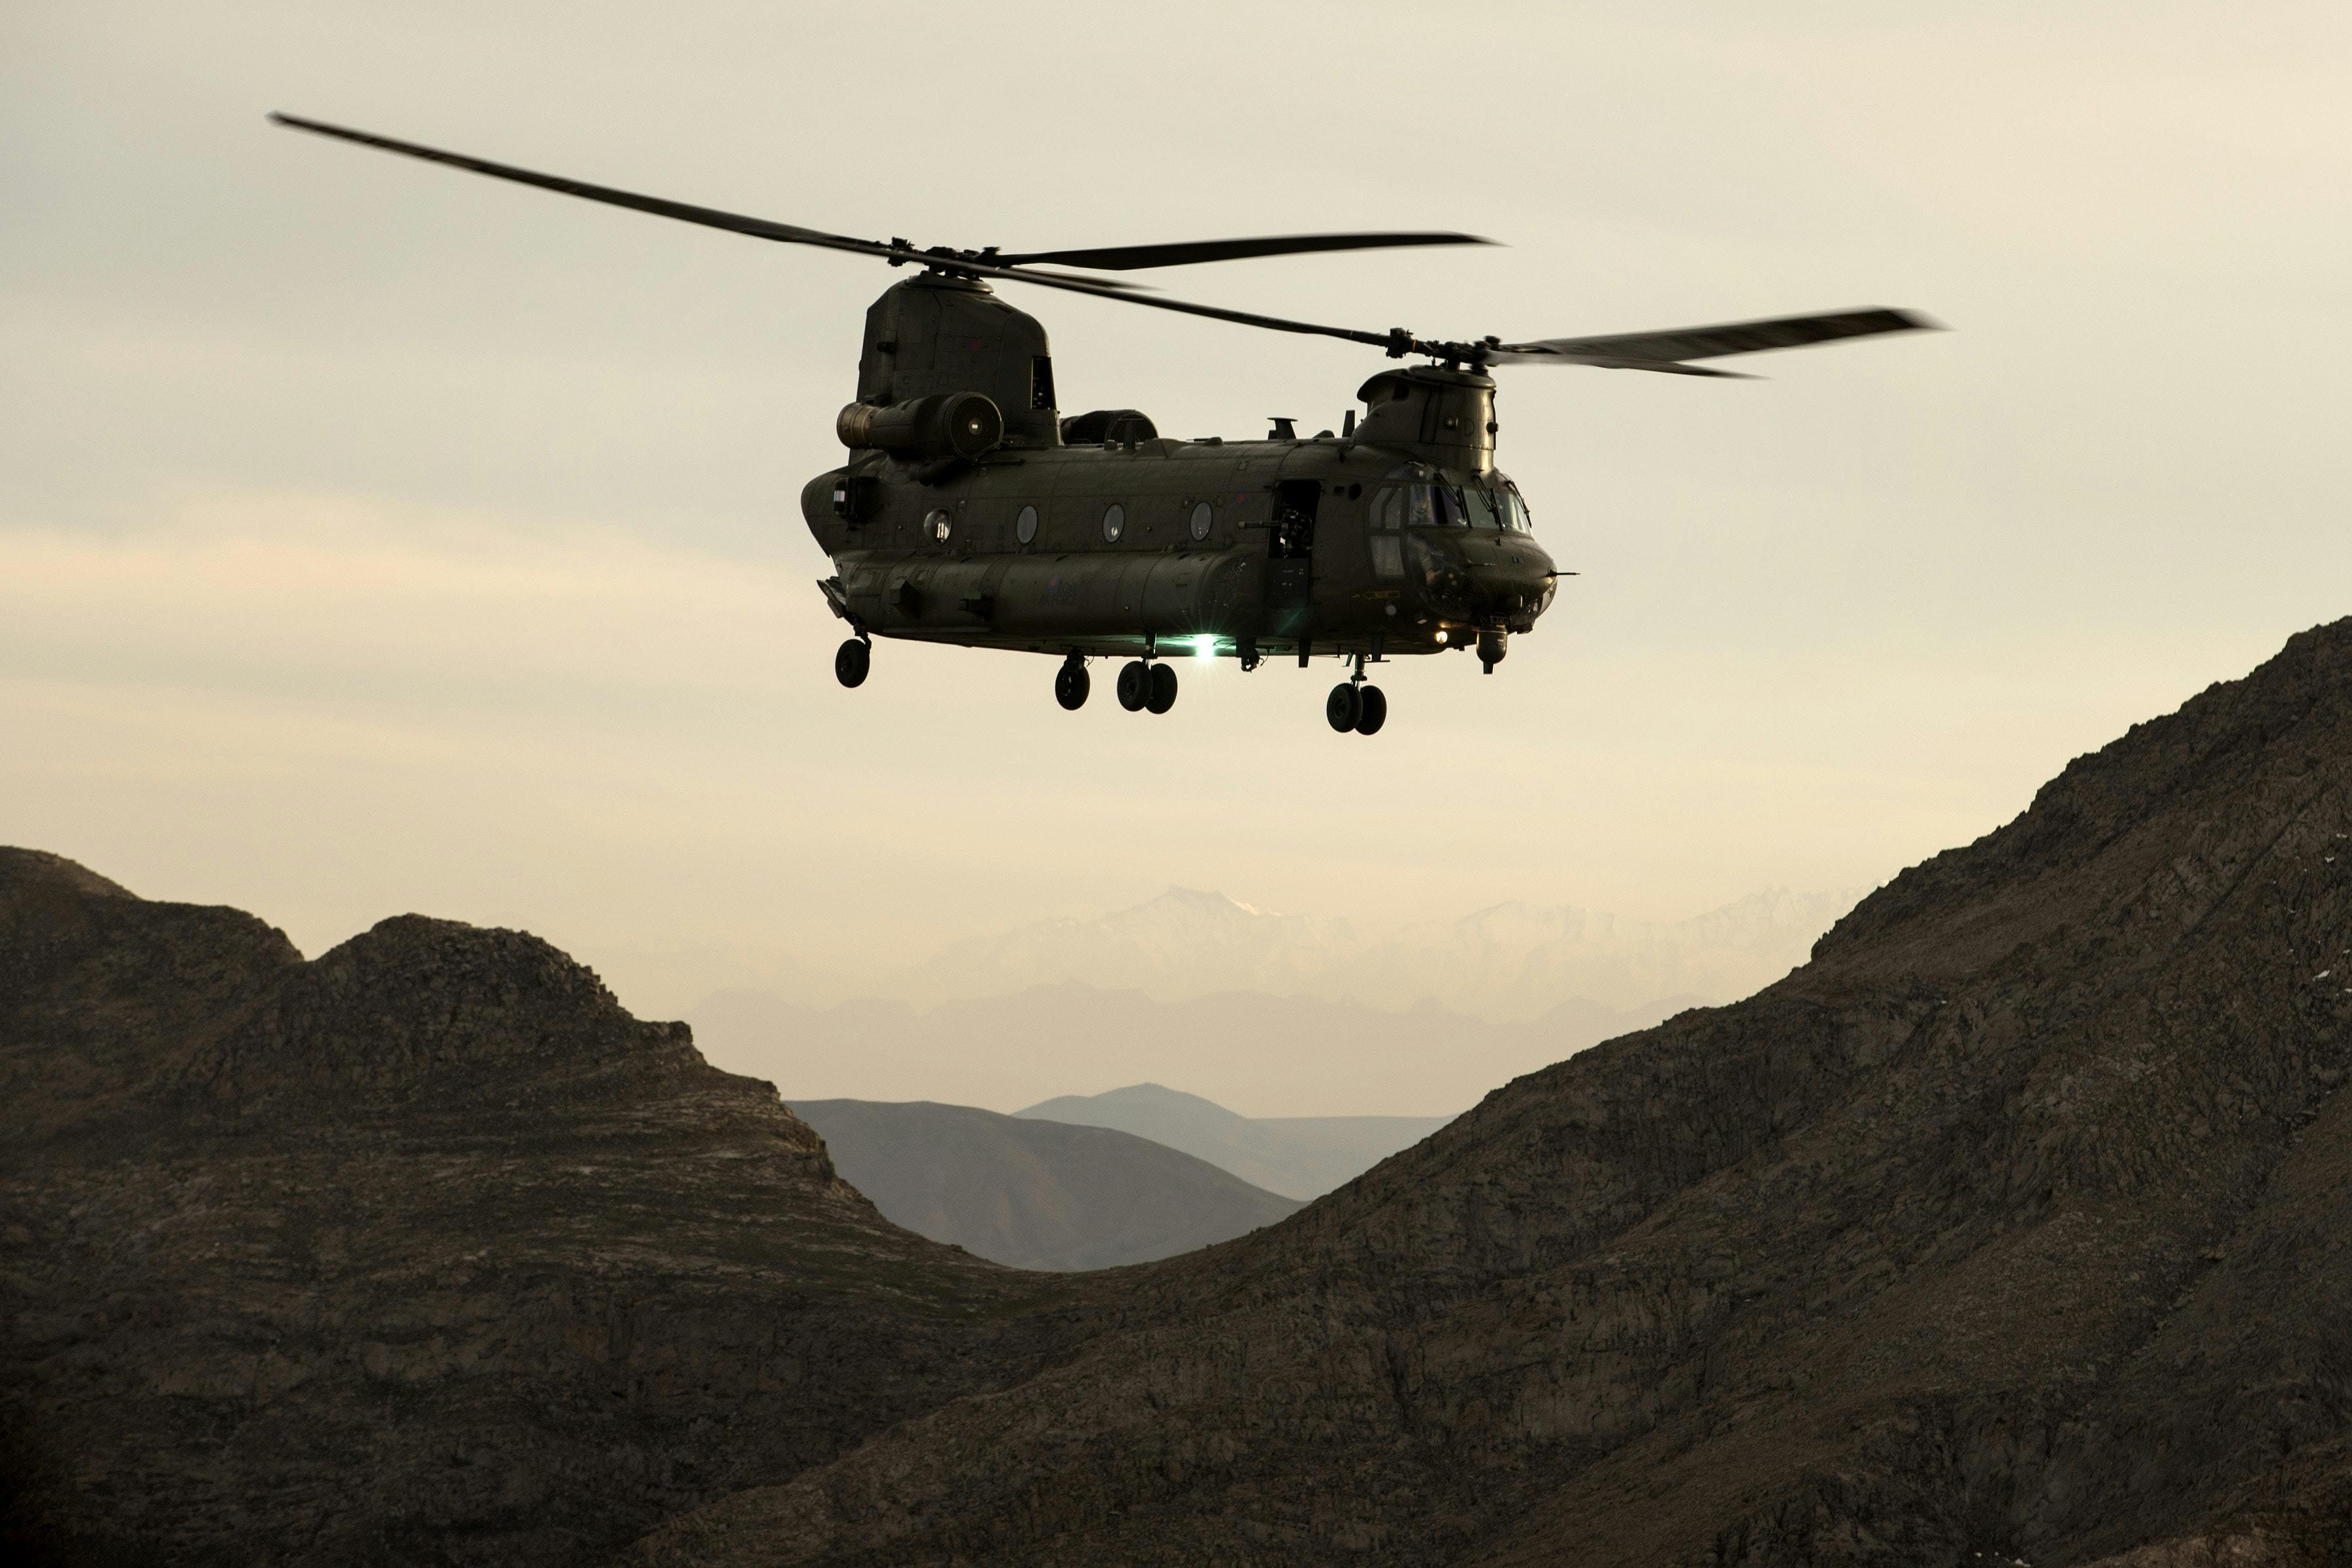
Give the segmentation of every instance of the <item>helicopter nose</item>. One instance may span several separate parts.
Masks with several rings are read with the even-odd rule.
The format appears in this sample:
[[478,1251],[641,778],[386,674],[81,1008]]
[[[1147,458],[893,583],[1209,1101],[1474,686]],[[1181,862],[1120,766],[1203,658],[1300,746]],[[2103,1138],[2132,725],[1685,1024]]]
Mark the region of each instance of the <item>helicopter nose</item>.
[[1470,568],[1471,596],[1485,616],[1523,630],[1548,608],[1554,595],[1558,574],[1548,553],[1531,545],[1519,544]]

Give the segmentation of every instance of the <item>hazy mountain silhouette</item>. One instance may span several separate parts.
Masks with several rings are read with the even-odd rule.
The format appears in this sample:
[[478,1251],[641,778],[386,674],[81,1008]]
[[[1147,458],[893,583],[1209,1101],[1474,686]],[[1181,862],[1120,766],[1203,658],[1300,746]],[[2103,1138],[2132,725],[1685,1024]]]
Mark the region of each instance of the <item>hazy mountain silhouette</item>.
[[1447,1117],[1245,1118],[1197,1096],[1147,1082],[1091,1096],[1060,1096],[1013,1113],[1020,1118],[1120,1130],[1196,1157],[1269,1191],[1301,1200],[1320,1196],[1446,1124]]
[[1072,983],[1107,991],[1135,991],[1163,1003],[1234,990],[1307,996],[1399,1009],[1423,1003],[1490,1021],[1526,1021],[1571,1001],[1623,1012],[1678,994],[1721,1003],[1752,993],[1803,961],[1812,942],[1860,896],[1853,891],[1801,895],[1776,889],[1681,921],[1643,921],[1570,907],[1503,903],[1450,921],[1420,923],[1385,937],[1366,932],[1344,920],[1277,913],[1208,891],[1171,889],[1144,903],[1093,919],[1057,919],[961,941],[889,981],[879,991],[925,1005]]
[[793,1100],[790,1108],[821,1135],[838,1172],[874,1202],[884,1216],[915,1233],[1012,1267],[1046,1270],[1096,1269],[1165,1258],[1219,1242],[1286,1217],[1304,1205],[1298,1199],[1266,1191],[1192,1154],[1106,1125],[1025,1120],[950,1104]]
[[732,1068],[771,1078],[811,1097],[934,1101],[1013,1108],[1078,1089],[1174,1079],[1215,1100],[1308,1110],[1443,1116],[1472,1103],[1495,1084],[1682,1010],[1692,999],[1675,997],[1626,1012],[1571,1002],[1530,1023],[1502,1027],[1428,1005],[1399,1011],[1354,1003],[1239,991],[1160,1003],[1139,994],[1062,984],[919,1009],[905,1002],[869,1000],[817,1009],[757,993],[721,993],[697,1005],[690,1019],[702,1047]]

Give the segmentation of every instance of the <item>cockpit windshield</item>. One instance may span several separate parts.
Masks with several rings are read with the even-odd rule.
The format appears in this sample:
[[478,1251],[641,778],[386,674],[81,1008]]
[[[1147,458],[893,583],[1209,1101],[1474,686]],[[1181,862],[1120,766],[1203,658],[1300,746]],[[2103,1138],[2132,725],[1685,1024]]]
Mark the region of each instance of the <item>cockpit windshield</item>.
[[1477,475],[1416,463],[1398,466],[1386,476],[1393,489],[1382,489],[1372,502],[1375,528],[1446,528],[1496,530],[1529,536],[1533,531],[1529,510],[1513,481],[1497,470]]

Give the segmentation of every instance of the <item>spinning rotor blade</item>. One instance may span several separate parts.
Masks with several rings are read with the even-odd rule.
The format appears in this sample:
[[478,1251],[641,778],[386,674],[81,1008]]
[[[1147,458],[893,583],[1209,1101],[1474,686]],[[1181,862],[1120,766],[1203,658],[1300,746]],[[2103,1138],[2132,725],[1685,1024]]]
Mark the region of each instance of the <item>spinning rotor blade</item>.
[[1937,328],[1934,321],[1910,311],[1879,308],[1822,315],[1782,318],[1654,332],[1547,340],[1489,346],[1486,358],[1495,363],[1570,363],[1714,376],[1733,376],[1740,374],[1689,364],[1687,361],[1805,345],[1848,338]]
[[1008,265],[1045,262],[1105,270],[1127,270],[1263,257],[1369,248],[1448,245],[1492,245],[1497,242],[1479,237],[1451,231],[1302,235],[1063,250],[1000,256],[994,259]]
[[1737,323],[1670,331],[1503,343],[1491,338],[1476,343],[1421,340],[1401,327],[1381,332],[1343,328],[1191,302],[1152,294],[1126,280],[1027,269],[1031,261],[1121,270],[1255,257],[1392,247],[1495,243],[1465,233],[1412,231],[1274,237],[1005,255],[867,240],[589,184],[287,114],[272,113],[268,119],[280,125],[581,198],[770,240],[851,252],[968,278],[1003,279],[1285,332],[1323,336],[1381,348],[1391,359],[1422,353],[1453,364],[1570,363],[1723,377],[1740,374],[1694,365],[1687,361],[1936,326],[1923,316],[1884,309]]
[[273,123],[583,198],[768,239],[816,246],[889,258],[899,255],[921,260],[919,254],[890,246],[588,184],[273,111],[268,117]]
[[[1324,335],[1389,348],[1395,335],[1337,328],[1139,294],[1136,283],[1023,269],[985,253],[918,249],[907,244],[869,241],[590,184],[274,111],[268,117],[276,124],[597,202],[780,242],[802,244],[878,257],[896,264],[913,263],[971,276],[1013,280],[1277,331]],[[1285,243],[1240,241],[1211,244]]]

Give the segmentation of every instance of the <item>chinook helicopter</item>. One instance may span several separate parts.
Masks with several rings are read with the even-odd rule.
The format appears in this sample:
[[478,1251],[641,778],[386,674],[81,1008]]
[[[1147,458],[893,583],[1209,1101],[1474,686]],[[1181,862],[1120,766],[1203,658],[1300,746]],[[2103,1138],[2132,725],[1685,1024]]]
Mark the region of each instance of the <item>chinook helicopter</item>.
[[[866,680],[877,637],[1026,651],[1058,658],[1053,691],[1066,710],[1088,700],[1090,659],[1123,658],[1115,690],[1123,709],[1167,713],[1179,694],[1171,654],[1235,658],[1246,672],[1276,655],[1339,658],[1349,669],[1324,705],[1332,730],[1370,735],[1386,723],[1388,702],[1366,669],[1399,656],[1472,650],[1488,675],[1552,603],[1562,571],[1536,540],[1527,500],[1496,464],[1495,366],[1578,365],[1721,377],[1738,375],[1695,361],[1934,326],[1916,312],[1879,308],[1660,331],[1506,342],[1494,336],[1461,342],[1323,325],[1171,299],[1097,274],[1269,256],[1492,241],[1452,231],[1326,234],[1016,253],[865,240],[583,183],[294,116],[271,114],[277,124],[575,196],[761,238],[859,254],[922,270],[891,287],[867,310],[856,396],[835,421],[848,460],[809,481],[801,495],[803,520],[836,570],[817,586],[852,634],[835,657],[837,679],[850,689]],[[1276,417],[1263,440],[1170,439],[1134,407],[1061,416],[1045,328],[994,295],[994,282],[1012,281],[1280,331],[1337,338],[1430,363],[1384,369],[1363,383],[1339,429],[1301,437],[1290,418]]]

